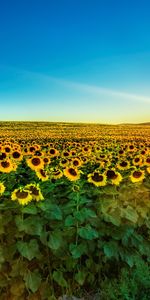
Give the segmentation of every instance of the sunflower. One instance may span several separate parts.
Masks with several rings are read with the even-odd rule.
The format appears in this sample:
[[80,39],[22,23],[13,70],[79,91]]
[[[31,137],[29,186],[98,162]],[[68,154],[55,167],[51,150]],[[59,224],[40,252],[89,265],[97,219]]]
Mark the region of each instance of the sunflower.
[[66,158],[70,157],[70,151],[68,150],[63,150],[61,154],[62,157]]
[[76,157],[77,158],[73,158],[71,162],[72,166],[75,167],[79,167],[83,164],[82,163],[80,159]]
[[49,175],[48,175],[47,171],[42,168],[35,170],[36,174],[39,179],[43,181],[47,181],[49,179]]
[[88,162],[88,157],[84,156],[81,156],[81,159],[84,165],[85,164]]
[[148,168],[146,169],[149,175],[150,173],[150,167],[146,167]]
[[120,149],[118,152],[119,156],[124,156],[125,154],[125,153],[124,149]]
[[63,172],[59,169],[54,169],[52,172],[52,173],[51,177],[55,179],[58,179],[62,177],[63,176]]
[[120,173],[116,171],[111,169],[112,170],[106,170],[105,174],[106,174],[108,180],[110,180],[111,184],[119,185],[122,180],[123,179],[121,174]]
[[1,152],[0,155],[0,160],[3,160],[7,158],[7,154],[5,152]]
[[33,153],[35,152],[36,148],[35,146],[31,146],[28,148],[28,152],[32,154]]
[[21,161],[23,158],[23,156],[20,151],[15,150],[15,152],[14,150],[11,154],[12,159],[17,161]]
[[78,169],[71,166],[72,167],[68,167],[64,169],[64,175],[71,181],[75,181],[79,179],[80,177],[80,173]]
[[66,158],[62,159],[61,159],[59,163],[60,166],[65,167],[67,166],[69,162],[68,159],[64,159]]
[[39,150],[36,150],[34,153],[34,155],[39,157],[40,156],[41,157],[45,154],[41,151]]
[[88,179],[87,181],[94,184],[94,185],[98,187],[101,186],[105,186],[106,184],[107,179],[105,174],[102,174],[98,171],[94,171],[94,172],[87,175]]
[[0,172],[6,173],[10,173],[11,171],[15,170],[14,166],[11,161],[10,159],[5,159],[7,160],[0,161]]
[[44,164],[43,160],[39,157],[37,156],[33,156],[33,157],[26,160],[27,164],[32,170],[36,170],[42,168],[43,168]]
[[120,170],[126,170],[130,168],[130,163],[128,161],[124,160],[117,163],[117,168]]
[[135,166],[141,166],[143,163],[143,161],[142,157],[141,157],[138,155],[136,156],[132,159],[132,164]]
[[0,196],[4,193],[5,189],[5,187],[3,183],[1,181],[0,184]]
[[150,157],[148,157],[146,158],[144,164],[145,162],[145,165],[149,167],[150,165]]
[[28,203],[32,201],[32,196],[30,191],[22,187],[19,188],[14,190],[11,195],[11,200],[14,201],[18,200],[19,204],[23,205],[27,205]]
[[88,146],[84,146],[82,149],[82,153],[86,155],[92,154],[91,153],[91,148]]
[[11,151],[11,146],[9,145],[5,145],[3,149],[6,153],[10,153]]
[[46,156],[42,158],[44,163],[44,165],[46,165],[50,164],[51,161],[49,157],[47,156]]
[[145,174],[143,170],[136,169],[132,171],[130,176],[129,176],[132,182],[134,183],[138,182],[143,181],[143,180],[145,176]]
[[58,156],[59,151],[58,150],[54,148],[50,148],[49,151],[49,155],[52,157]]
[[129,144],[131,145],[128,145],[128,151],[130,152],[134,152],[136,149],[134,145],[133,144]]
[[44,198],[42,194],[40,189],[39,184],[30,183],[32,184],[27,184],[25,187],[26,190],[30,191],[31,195],[32,195],[32,199],[37,201],[44,200]]
[[77,155],[76,150],[77,149],[71,149],[70,153],[71,157],[72,155],[73,157]]

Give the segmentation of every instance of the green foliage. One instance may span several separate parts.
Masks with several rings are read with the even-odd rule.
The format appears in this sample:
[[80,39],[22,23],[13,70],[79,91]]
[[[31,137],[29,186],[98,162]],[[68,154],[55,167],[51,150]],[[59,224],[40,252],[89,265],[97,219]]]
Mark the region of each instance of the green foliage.
[[63,287],[67,287],[67,282],[64,277],[62,272],[60,271],[54,271],[53,274],[53,279],[57,282],[59,286]]
[[24,279],[26,288],[32,291],[33,293],[37,291],[41,283],[41,279],[42,281],[40,273],[39,274],[38,270],[33,271],[35,272],[28,271],[26,275],[25,273]]
[[[59,182],[53,183],[49,181],[40,183],[40,187],[45,201],[32,202],[23,207],[10,200],[10,193],[6,192],[1,198],[0,207],[0,292],[7,296],[8,290],[11,294],[11,285],[13,291],[18,278],[21,280],[20,286],[24,285],[23,294],[26,300],[30,294],[40,295],[40,300],[56,299],[61,295],[66,293],[71,294],[71,292],[80,296],[83,290],[99,290],[99,299],[106,300],[110,299],[127,300],[148,300],[150,292],[150,206],[148,201],[140,197],[131,201],[131,194],[135,193],[135,188],[130,187],[130,193],[125,194],[125,188],[111,186],[100,188],[96,188],[92,186],[87,191],[87,183],[83,180],[78,186],[64,179],[60,179]],[[16,187],[15,179],[13,175],[9,175],[8,182],[8,186],[10,191]],[[17,179],[19,183],[27,183],[26,180],[18,176]],[[24,170],[19,170],[22,174]],[[34,171],[30,176],[34,176]]]
[[22,256],[28,259],[28,260],[32,260],[34,258],[39,258],[39,253],[40,255],[39,248],[37,240],[33,239],[32,238],[29,242],[29,243],[21,241],[18,241],[17,244],[17,248],[19,252],[21,255]]

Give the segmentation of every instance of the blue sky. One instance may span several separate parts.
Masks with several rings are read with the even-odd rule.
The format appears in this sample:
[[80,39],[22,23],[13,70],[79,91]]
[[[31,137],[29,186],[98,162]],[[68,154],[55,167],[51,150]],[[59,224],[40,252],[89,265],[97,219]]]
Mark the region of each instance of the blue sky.
[[0,120],[37,120],[52,121],[113,123],[128,122],[139,122],[150,121],[150,20],[149,16],[150,6],[149,0],[145,1],[126,0],[122,1],[118,0],[54,0],[41,0],[11,1],[5,0],[0,3]]

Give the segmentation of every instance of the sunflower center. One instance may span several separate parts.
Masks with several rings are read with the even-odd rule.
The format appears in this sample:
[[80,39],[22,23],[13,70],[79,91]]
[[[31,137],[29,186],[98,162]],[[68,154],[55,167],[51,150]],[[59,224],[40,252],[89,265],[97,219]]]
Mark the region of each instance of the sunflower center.
[[41,152],[37,150],[36,152],[35,150],[35,155],[40,156],[42,156],[42,153]]
[[68,172],[73,176],[76,176],[77,174],[77,173],[73,168],[69,168]]
[[34,158],[32,159],[32,163],[34,166],[38,166],[40,163],[40,159],[38,158]]
[[117,177],[117,176],[113,170],[109,170],[108,169],[107,174],[108,179],[116,179]]
[[120,163],[121,168],[122,167],[126,167],[127,166],[127,162],[124,161]]
[[76,160],[74,160],[73,163],[74,166],[78,166],[79,164],[80,163]]
[[8,168],[10,165],[10,163],[6,161],[2,161],[1,164],[3,168]]
[[20,199],[24,199],[28,196],[28,192],[22,191],[17,191],[16,194],[17,198]]
[[120,149],[119,154],[123,154],[124,152],[125,151],[121,150]]
[[42,169],[40,169],[40,174],[44,177],[46,177],[45,171]]
[[48,158],[45,158],[43,159],[46,164],[48,162]]
[[140,159],[139,158],[135,158],[134,162],[135,160],[135,162],[139,162]]
[[63,164],[64,164],[68,161],[65,159],[60,162]]
[[5,147],[5,150],[8,154],[10,152],[10,148],[9,147]]
[[36,150],[35,149],[34,147],[30,147],[29,149],[31,153],[32,152]]
[[30,190],[34,196],[35,195],[38,196],[39,194],[39,192],[36,187],[32,186],[31,185]]
[[140,178],[142,174],[140,171],[134,171],[133,173],[133,177],[138,178]]
[[64,156],[69,156],[69,153],[68,152],[64,152]]
[[20,157],[20,153],[16,151],[12,153],[13,158],[19,158]]
[[60,173],[59,169],[58,171],[56,171],[55,170],[54,175],[56,175],[56,176],[60,174]]
[[96,182],[102,182],[103,180],[103,176],[98,173],[99,172],[95,172],[93,176],[91,176],[92,180]]
[[148,163],[150,163],[150,158],[147,158],[146,161]]
[[6,153],[2,153],[0,156],[0,160],[2,160],[6,158]]

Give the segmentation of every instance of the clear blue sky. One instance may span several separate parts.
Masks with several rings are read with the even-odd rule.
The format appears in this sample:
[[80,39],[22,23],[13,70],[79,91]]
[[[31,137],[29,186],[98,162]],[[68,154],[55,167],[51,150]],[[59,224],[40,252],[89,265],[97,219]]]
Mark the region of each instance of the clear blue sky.
[[12,0],[5,0],[0,3],[0,120],[31,120],[93,122],[105,123],[138,122],[150,121],[150,1],[132,0],[51,0]]

